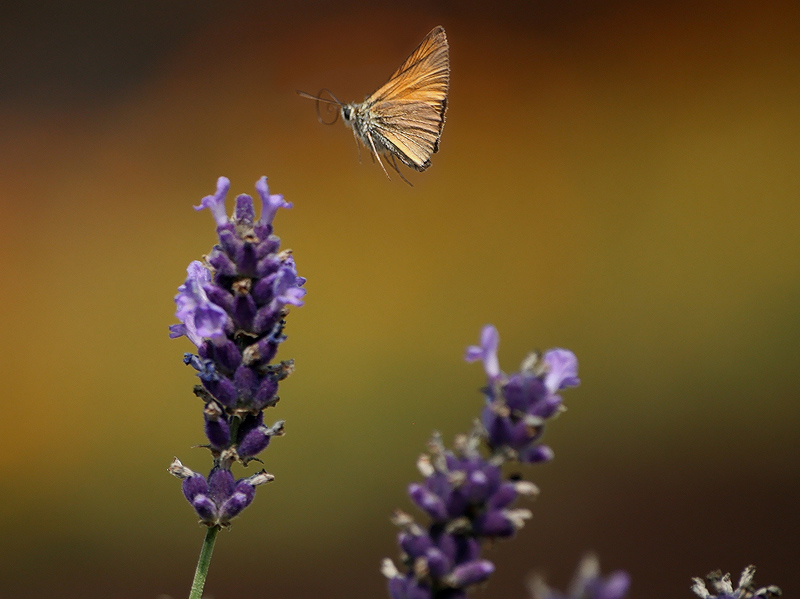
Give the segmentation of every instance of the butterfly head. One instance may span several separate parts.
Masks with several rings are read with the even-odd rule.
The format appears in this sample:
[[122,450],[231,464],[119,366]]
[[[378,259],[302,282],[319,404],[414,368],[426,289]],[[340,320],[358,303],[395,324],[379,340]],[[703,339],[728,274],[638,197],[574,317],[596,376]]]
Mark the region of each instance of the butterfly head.
[[356,115],[356,107],[352,104],[343,104],[341,107],[341,113],[342,117],[346,124],[352,125]]

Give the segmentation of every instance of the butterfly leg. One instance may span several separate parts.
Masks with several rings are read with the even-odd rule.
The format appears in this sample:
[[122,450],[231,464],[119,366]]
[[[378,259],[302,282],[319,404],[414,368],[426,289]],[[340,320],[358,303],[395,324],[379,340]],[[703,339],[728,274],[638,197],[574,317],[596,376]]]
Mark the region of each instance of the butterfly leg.
[[362,161],[361,158],[360,145],[358,137],[355,131],[355,129],[353,132],[354,136],[354,140],[356,144],[358,156],[359,163],[360,165]]
[[371,135],[367,134],[367,137],[370,143],[371,148],[374,156],[378,161],[381,167],[389,180],[391,181],[391,178],[388,173],[377,151],[373,140]]
[[409,186],[413,187],[413,184],[405,178],[403,174],[399,169],[396,163],[395,157],[393,154],[389,154],[389,162],[393,169],[398,173],[402,180],[408,184]]

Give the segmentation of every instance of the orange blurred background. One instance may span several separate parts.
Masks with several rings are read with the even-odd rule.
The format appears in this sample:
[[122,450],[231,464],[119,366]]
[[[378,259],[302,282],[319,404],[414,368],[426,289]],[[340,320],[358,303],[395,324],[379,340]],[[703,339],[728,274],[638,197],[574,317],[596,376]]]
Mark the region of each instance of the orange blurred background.
[[[583,552],[596,550],[604,570],[627,569],[634,579],[630,597],[689,597],[690,577],[757,564],[759,584],[779,584],[788,597],[800,593],[800,406],[798,402],[800,315],[800,5],[793,2],[558,2],[295,3],[245,2],[30,3],[4,7],[0,27],[0,123],[3,365],[5,390],[0,481],[6,541],[0,545],[0,598],[186,597],[203,532],[166,467],[175,455],[195,470],[207,470],[200,404],[190,391],[196,379],[180,360],[189,342],[167,339],[175,292],[189,264],[216,241],[211,214],[191,210],[223,174],[232,180],[231,194],[250,193],[261,174],[295,206],[277,215],[276,230],[308,279],[306,305],[292,312],[279,358],[296,358],[297,371],[281,388],[282,401],[266,419],[287,419],[287,433],[264,453],[266,468],[278,477],[217,543],[206,592],[213,597],[317,598],[387,597],[378,562],[397,553],[389,513],[396,507],[412,510],[404,488],[419,477],[413,463],[434,428],[449,438],[468,427],[481,406],[482,369],[462,362],[463,350],[489,321],[501,331],[501,366],[512,372],[529,349],[563,346],[577,353],[583,386],[564,395],[570,410],[547,429],[556,460],[525,472],[542,488],[532,520],[517,538],[486,550],[499,569],[477,597],[525,599],[524,580],[535,569],[563,589]],[[390,182],[362,149],[361,165],[349,130],[318,124],[313,104],[294,93],[329,87],[341,100],[359,100],[382,84],[429,30],[444,24],[451,46],[452,87],[446,128],[431,170]]]

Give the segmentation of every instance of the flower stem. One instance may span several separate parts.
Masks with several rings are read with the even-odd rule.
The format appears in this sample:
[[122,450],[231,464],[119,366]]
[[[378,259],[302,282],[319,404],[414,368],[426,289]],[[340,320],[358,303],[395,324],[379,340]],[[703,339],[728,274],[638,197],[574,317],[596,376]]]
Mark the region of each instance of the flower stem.
[[199,558],[189,597],[189,599],[201,599],[211,559],[216,537],[219,527],[217,526],[208,527]]

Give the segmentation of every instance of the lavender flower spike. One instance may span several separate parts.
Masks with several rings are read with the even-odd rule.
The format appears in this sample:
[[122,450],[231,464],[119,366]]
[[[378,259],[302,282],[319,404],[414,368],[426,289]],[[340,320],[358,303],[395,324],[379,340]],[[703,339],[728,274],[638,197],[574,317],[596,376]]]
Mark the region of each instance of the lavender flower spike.
[[[489,384],[484,390],[486,402],[481,423],[477,423],[469,434],[457,436],[452,449],[446,449],[439,435],[435,434],[429,445],[429,454],[421,457],[416,464],[425,481],[408,485],[409,498],[431,522],[426,526],[417,524],[410,515],[397,511],[393,520],[400,530],[398,541],[401,551],[402,567],[398,568],[391,560],[384,560],[382,572],[388,579],[388,590],[392,599],[463,599],[470,588],[485,581],[495,570],[494,564],[480,557],[482,544],[500,538],[512,537],[532,515],[530,510],[512,506],[520,496],[529,497],[538,493],[537,487],[528,481],[504,478],[502,464],[511,460],[536,464],[552,458],[552,449],[538,443],[543,433],[545,422],[559,411],[562,399],[549,391],[546,377],[552,372],[551,384],[556,390],[577,382],[577,362],[568,350],[552,350],[542,359],[537,357],[526,359],[521,371],[507,376],[501,371],[497,357],[499,336],[494,326],[488,325],[482,329],[480,345],[468,347],[466,355],[468,361],[482,360]],[[591,599],[623,599],[610,592]],[[553,359],[553,367],[548,361],[548,355]]]
[[274,478],[265,472],[237,480],[230,471],[234,461],[246,465],[267,448],[273,436],[283,435],[283,421],[268,427],[263,423],[263,411],[277,403],[279,383],[293,371],[292,360],[273,363],[279,346],[286,338],[284,328],[290,305],[302,306],[305,278],[299,277],[291,250],[280,250],[280,239],[273,234],[273,220],[278,209],[292,207],[280,195],[269,195],[265,176],[257,182],[256,188],[264,206],[262,218],[256,221],[252,196],[237,196],[233,214],[228,216],[224,203],[231,181],[220,176],[215,194],[204,197],[197,209],[209,209],[215,222],[219,243],[212,248],[204,262],[194,261],[189,266],[185,283],[178,288],[176,316],[181,323],[170,327],[170,337],[186,336],[195,346],[198,354],[186,354],[183,361],[196,370],[200,381],[193,392],[203,401],[203,422],[213,465],[207,478],[184,467],[176,460],[168,471],[183,480],[184,494],[204,524],[211,528],[225,526],[253,501],[256,487]]

